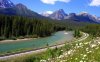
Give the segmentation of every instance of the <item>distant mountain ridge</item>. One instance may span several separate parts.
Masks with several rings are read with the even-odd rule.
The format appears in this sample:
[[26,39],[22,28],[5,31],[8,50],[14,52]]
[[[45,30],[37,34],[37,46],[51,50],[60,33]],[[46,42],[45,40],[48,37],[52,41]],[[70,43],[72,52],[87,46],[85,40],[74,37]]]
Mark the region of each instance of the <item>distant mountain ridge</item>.
[[78,22],[85,22],[96,23],[100,23],[100,17],[97,17],[86,12],[82,12],[79,14],[74,13],[66,14],[63,9],[60,9],[54,12],[52,13],[54,14],[50,14],[48,17],[52,19],[59,20],[63,20],[67,19],[74,20]]

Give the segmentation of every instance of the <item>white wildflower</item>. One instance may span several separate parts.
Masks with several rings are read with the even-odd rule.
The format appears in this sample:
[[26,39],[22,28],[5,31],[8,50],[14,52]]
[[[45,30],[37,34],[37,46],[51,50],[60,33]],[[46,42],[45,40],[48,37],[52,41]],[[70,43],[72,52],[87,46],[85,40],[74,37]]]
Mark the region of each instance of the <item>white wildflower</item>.
[[59,62],[66,62],[68,60],[62,60]]
[[64,57],[64,55],[60,55],[58,58],[60,59]]
[[86,52],[89,53],[91,52]]
[[90,54],[92,51],[89,51]]
[[76,61],[78,58],[75,58]]
[[100,42],[97,43],[100,44]]
[[68,54],[71,54],[71,51],[68,51]]
[[79,43],[80,47],[82,44],[83,43]]
[[40,62],[46,62],[46,60],[40,60]]
[[96,38],[99,39],[99,37]]
[[84,62],[82,60],[79,62]]
[[83,44],[87,45],[89,43],[87,42]]
[[86,62],[85,60],[84,62]]
[[90,48],[86,48],[86,51],[90,50],[88,49]]
[[65,56],[69,55],[67,54],[69,53],[65,53]]
[[64,51],[62,50],[61,50],[62,52]]
[[91,48],[96,47],[96,46],[97,45],[93,44],[92,43]]
[[97,49],[99,49],[99,47],[94,48]]
[[86,55],[86,54],[82,56],[84,57],[88,56]]
[[78,46],[78,44],[75,45]]
[[48,62],[50,59],[51,58],[48,58]]
[[83,57],[82,59],[84,60],[86,58]]

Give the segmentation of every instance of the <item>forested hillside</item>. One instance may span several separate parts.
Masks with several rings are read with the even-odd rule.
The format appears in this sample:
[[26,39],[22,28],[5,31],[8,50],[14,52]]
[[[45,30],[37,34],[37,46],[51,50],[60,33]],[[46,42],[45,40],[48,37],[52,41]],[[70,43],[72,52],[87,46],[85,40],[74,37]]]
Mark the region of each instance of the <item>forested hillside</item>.
[[52,33],[56,31],[63,30],[66,28],[62,26],[61,26],[47,20],[42,20],[34,18],[30,18],[18,16],[9,16],[5,15],[7,16],[3,15],[0,15],[0,38],[2,39],[9,38],[13,38],[22,36],[25,37],[42,37],[51,35]]

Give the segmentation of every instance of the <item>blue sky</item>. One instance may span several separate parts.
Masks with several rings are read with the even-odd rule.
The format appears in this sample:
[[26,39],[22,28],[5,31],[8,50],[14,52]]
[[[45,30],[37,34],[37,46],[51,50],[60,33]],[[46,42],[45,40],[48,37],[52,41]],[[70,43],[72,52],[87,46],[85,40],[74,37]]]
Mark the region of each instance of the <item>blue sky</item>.
[[65,9],[63,10],[67,13],[73,13],[88,12],[89,13],[97,16],[100,17],[100,0],[11,0],[12,2],[16,4],[21,3],[25,5],[30,9],[36,12],[40,13],[48,11],[54,11],[60,9]]

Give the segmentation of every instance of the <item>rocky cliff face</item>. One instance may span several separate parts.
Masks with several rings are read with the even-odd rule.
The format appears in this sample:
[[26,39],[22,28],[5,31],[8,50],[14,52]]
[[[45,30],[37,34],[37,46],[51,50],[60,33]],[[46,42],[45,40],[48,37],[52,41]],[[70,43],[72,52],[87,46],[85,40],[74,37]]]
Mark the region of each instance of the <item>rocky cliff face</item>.
[[63,9],[60,9],[56,11],[52,14],[48,16],[50,17],[50,18],[58,20],[62,20],[65,19],[65,18],[67,15],[64,11]]

